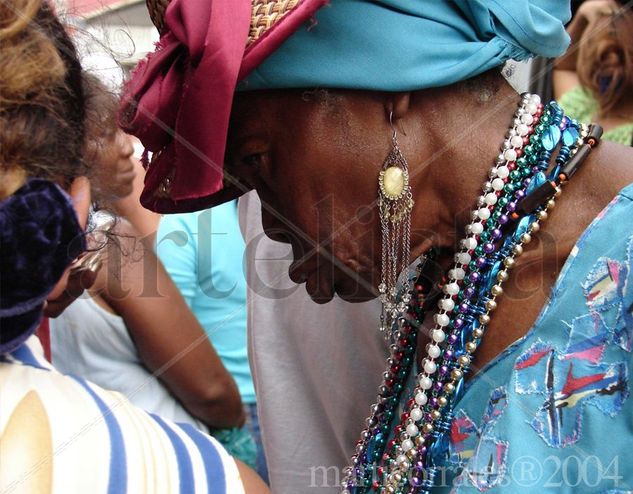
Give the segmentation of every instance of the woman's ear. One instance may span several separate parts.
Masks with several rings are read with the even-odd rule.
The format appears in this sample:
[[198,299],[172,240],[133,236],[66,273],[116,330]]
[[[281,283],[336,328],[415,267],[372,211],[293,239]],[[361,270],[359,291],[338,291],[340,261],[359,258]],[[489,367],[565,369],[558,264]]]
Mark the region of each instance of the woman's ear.
[[81,228],[85,230],[87,222],[91,200],[90,183],[87,177],[83,176],[75,178],[69,188],[68,193],[70,196]]
[[407,135],[402,126],[402,119],[408,112],[410,108],[411,96],[411,92],[402,92],[400,93],[389,93],[385,102],[385,111],[387,122],[395,133],[396,129],[404,135]]
[[393,93],[389,94],[385,102],[386,117],[394,123],[398,120],[404,117],[410,108],[411,94],[410,92],[402,92],[400,93]]

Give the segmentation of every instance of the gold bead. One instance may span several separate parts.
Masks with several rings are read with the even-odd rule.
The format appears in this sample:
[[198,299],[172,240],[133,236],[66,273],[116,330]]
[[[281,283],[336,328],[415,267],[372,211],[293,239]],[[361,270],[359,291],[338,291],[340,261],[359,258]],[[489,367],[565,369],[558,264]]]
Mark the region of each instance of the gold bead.
[[497,308],[497,304],[496,301],[491,299],[486,302],[486,309],[489,311],[493,311]]
[[448,399],[443,395],[438,398],[438,404],[442,407],[446,406],[448,402]]
[[555,203],[554,199],[551,199],[547,202],[546,207],[549,211],[550,210],[554,208],[556,203]]
[[441,413],[437,410],[432,410],[430,414],[432,419],[435,421],[439,419],[441,417]]
[[515,266],[515,262],[514,258],[510,257],[506,257],[503,262],[506,268],[510,269]]
[[465,347],[467,352],[470,353],[474,353],[475,349],[476,351],[477,345],[473,342],[468,342]]
[[562,193],[562,189],[560,187],[556,187],[554,196],[557,197],[559,197]]
[[540,226],[538,222],[534,221],[530,226],[530,229],[531,233],[535,233],[539,231],[540,230]]
[[491,289],[491,294],[496,297],[502,295],[503,293],[503,289],[500,285],[496,284],[497,285],[493,285]]
[[477,328],[473,330],[473,337],[479,339],[483,336],[484,332],[483,329],[479,328]]
[[458,361],[460,365],[460,366],[465,367],[469,365],[470,363],[470,357],[466,355],[463,355],[458,358]]
[[451,394],[454,392],[455,388],[454,384],[449,382],[450,383],[445,384],[444,387],[444,391],[449,394]]
[[541,221],[543,221],[547,219],[548,218],[548,214],[544,209],[537,214],[538,219]]
[[489,324],[490,320],[490,316],[486,314],[481,314],[479,317],[479,321],[482,325],[486,325]]
[[521,237],[521,241],[525,244],[527,244],[531,242],[532,238],[530,234],[528,233],[524,233]]
[[417,455],[417,450],[414,448],[412,448],[405,453],[407,457],[411,460],[414,460]]
[[420,435],[419,435],[415,437],[415,442],[417,446],[421,446],[424,445],[425,440],[424,436]]
[[509,276],[507,272],[508,271],[502,270],[497,273],[497,280],[500,282],[506,282]]
[[427,434],[432,432],[433,430],[433,425],[429,423],[425,423],[422,428],[424,433],[426,433]]
[[463,372],[459,369],[453,369],[451,373],[451,377],[456,380],[460,380],[463,375]]

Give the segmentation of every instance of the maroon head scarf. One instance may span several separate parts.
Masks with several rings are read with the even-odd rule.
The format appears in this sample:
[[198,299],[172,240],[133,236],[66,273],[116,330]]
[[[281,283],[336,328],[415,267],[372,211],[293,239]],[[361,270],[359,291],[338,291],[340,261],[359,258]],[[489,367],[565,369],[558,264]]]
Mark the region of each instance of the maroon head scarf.
[[[236,84],[270,54],[327,0],[258,0],[172,0],[166,10],[160,40],[155,51],[139,64],[125,90],[119,122],[124,130],[137,136],[153,155],[148,167],[141,202],[149,209],[162,213],[185,212],[204,208],[239,194],[238,184],[224,183],[223,161],[230,111]],[[257,27],[265,15],[267,28]],[[221,196],[213,195],[222,188]]]

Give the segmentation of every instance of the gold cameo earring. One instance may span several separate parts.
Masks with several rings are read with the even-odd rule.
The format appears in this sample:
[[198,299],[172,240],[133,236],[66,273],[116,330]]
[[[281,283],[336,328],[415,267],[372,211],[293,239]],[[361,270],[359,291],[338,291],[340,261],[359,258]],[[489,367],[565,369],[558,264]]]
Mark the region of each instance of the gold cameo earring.
[[398,276],[409,266],[411,212],[414,203],[409,182],[409,175],[408,164],[399,147],[397,139],[397,133],[393,124],[393,115],[391,111],[389,118],[392,131],[392,148],[382,165],[379,175],[379,196],[378,203],[381,226],[381,281],[379,287],[379,295],[382,306],[380,321],[380,331],[384,333],[386,340],[390,338],[394,325],[403,314],[410,299],[407,275],[403,286],[398,290]]

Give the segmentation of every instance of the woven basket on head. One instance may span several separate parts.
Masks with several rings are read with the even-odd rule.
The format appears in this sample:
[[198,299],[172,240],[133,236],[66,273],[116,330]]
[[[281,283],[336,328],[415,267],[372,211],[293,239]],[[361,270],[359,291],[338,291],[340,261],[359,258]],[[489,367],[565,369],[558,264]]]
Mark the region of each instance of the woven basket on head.
[[[287,14],[293,10],[302,0],[252,0],[251,23],[247,42],[247,46],[258,40],[262,35],[278,22]],[[147,7],[152,21],[159,31],[162,31],[165,11],[168,5],[170,0],[146,0]]]
[[168,5],[170,0],[146,0],[147,8],[152,22],[160,33],[162,30],[164,21],[164,17],[165,11]]

